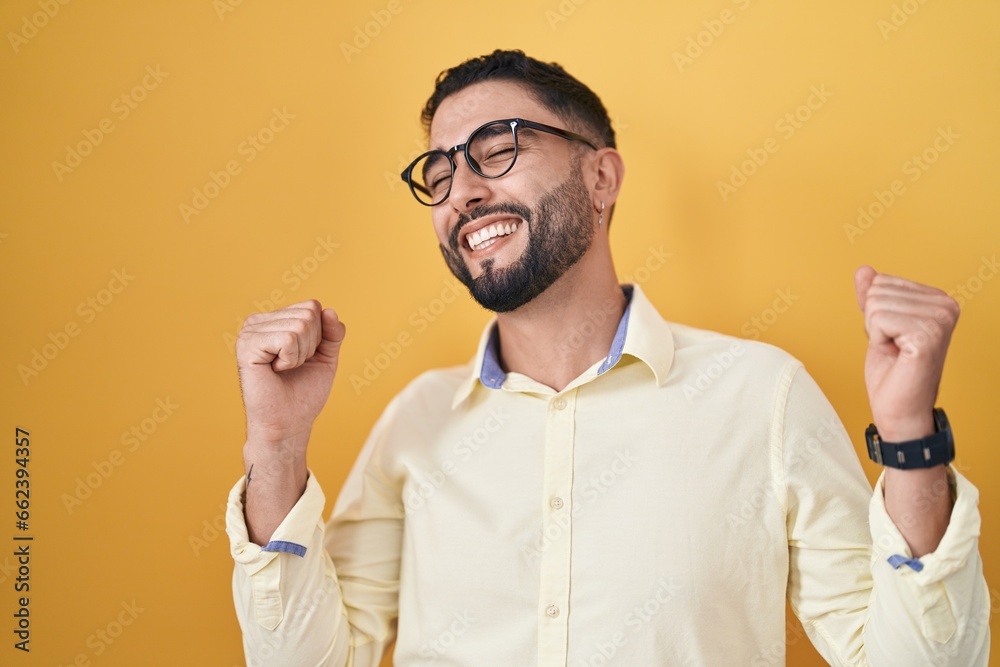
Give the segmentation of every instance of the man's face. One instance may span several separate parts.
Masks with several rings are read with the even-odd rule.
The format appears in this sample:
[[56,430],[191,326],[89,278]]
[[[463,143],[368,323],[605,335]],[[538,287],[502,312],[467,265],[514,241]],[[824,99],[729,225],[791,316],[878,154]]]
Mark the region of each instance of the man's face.
[[[594,236],[593,205],[582,175],[581,144],[548,134],[518,128],[518,155],[512,170],[500,178],[486,179],[473,172],[461,152],[455,154],[456,168],[448,201],[431,209],[442,253],[452,273],[468,287],[472,295],[483,307],[496,312],[509,312],[534,299],[566,273],[589,249]],[[470,86],[446,98],[437,109],[430,131],[430,147],[447,150],[466,141],[473,130],[492,120],[517,117],[565,128],[565,122],[529,96],[522,86],[508,82],[486,82]]]

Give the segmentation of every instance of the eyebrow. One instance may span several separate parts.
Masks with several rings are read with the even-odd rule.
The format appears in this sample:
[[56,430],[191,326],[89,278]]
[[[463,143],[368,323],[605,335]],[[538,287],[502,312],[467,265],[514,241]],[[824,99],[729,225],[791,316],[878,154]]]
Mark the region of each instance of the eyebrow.
[[505,124],[495,124],[481,130],[479,136],[486,138],[504,134],[510,135],[512,131],[509,125]]

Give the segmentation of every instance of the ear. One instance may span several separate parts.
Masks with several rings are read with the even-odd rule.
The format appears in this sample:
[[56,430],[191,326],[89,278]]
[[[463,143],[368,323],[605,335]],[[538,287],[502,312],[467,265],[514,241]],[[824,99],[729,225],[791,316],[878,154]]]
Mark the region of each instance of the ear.
[[605,207],[609,210],[615,202],[619,194],[624,176],[624,162],[619,152],[615,148],[605,147],[594,152],[587,164],[585,176],[589,189],[593,192],[595,209],[600,209],[600,202],[604,201]]

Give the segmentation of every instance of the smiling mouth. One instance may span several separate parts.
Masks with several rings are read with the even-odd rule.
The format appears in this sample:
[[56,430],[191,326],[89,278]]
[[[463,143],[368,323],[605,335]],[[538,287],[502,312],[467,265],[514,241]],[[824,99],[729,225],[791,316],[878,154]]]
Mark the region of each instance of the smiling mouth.
[[499,223],[493,224],[466,235],[465,240],[469,248],[473,251],[482,250],[496,243],[499,239],[512,234],[518,229],[518,222],[512,222],[510,223]]

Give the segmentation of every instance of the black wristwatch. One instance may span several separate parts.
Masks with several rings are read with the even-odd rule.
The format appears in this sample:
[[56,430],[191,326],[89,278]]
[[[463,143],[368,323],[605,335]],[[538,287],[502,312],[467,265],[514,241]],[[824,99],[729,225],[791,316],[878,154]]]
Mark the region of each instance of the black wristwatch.
[[878,464],[899,469],[909,469],[928,468],[949,463],[955,459],[955,447],[950,425],[943,409],[935,407],[933,411],[936,432],[925,438],[897,443],[890,443],[882,440],[874,424],[870,424],[865,433],[869,457]]

